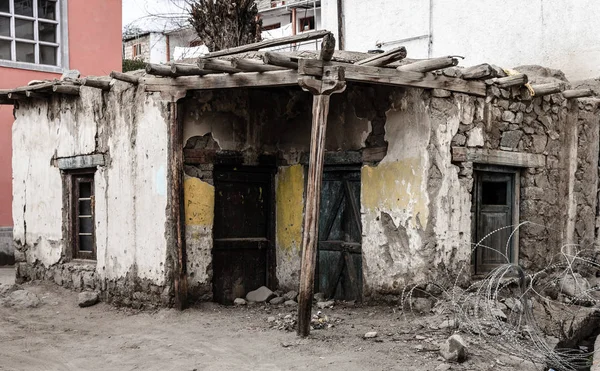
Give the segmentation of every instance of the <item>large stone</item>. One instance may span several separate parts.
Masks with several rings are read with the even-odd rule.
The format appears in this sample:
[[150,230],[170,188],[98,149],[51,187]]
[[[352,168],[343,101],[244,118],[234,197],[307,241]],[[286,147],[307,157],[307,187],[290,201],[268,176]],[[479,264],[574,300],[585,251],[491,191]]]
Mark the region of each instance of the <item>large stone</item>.
[[24,290],[16,290],[11,293],[4,302],[6,306],[18,308],[34,308],[40,306],[40,301],[37,295],[28,291]]
[[272,299],[271,299],[269,303],[273,305],[278,305],[284,303],[286,301],[284,297],[276,297]]
[[485,144],[483,135],[482,128],[477,127],[466,133],[468,134],[467,145],[469,147],[481,147]]
[[246,296],[246,300],[252,302],[266,302],[275,297],[275,294],[271,290],[264,286],[262,286],[256,290],[248,292]]
[[315,301],[319,302],[324,301],[325,301],[326,298],[324,293],[315,293],[313,297]]
[[292,290],[284,294],[283,297],[286,301],[289,300],[293,300],[295,301],[298,295],[298,292]]
[[99,296],[97,292],[91,291],[83,291],[85,292],[81,292],[78,296],[78,305],[83,308],[95,305],[99,300]]
[[247,303],[245,299],[241,298],[236,298],[234,301],[234,305],[238,305],[236,306],[242,305],[246,305]]
[[323,309],[328,308],[334,306],[335,302],[332,300],[328,301],[317,302],[317,306],[319,309]]
[[512,131],[507,131],[502,134],[500,145],[502,147],[513,149],[517,148],[523,134],[521,131],[517,131],[516,130]]
[[510,111],[504,111],[502,114],[502,121],[513,123],[515,119],[516,114]]
[[296,306],[299,304],[295,301],[291,300],[288,300],[284,302],[284,305],[287,306]]
[[589,292],[590,288],[589,282],[578,273],[567,273],[561,280],[560,289],[562,293],[568,296],[573,297],[577,297],[582,298],[587,296]]
[[378,333],[376,331],[373,331],[365,333],[364,338],[373,338],[377,337]]
[[467,344],[463,338],[459,334],[454,334],[447,339],[440,347],[440,353],[445,360],[453,362],[464,362],[467,358]]

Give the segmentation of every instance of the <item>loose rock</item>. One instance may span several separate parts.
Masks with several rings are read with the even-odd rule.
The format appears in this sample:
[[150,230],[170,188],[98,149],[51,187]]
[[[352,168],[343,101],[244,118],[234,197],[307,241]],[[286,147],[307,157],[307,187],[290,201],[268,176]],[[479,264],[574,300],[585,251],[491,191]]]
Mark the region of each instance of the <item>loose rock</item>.
[[248,292],[246,296],[246,300],[250,302],[266,302],[275,297],[275,294],[271,290],[264,286],[262,286],[256,290]]
[[234,305],[246,305],[247,303],[245,299],[241,298],[236,298],[234,301]]
[[17,290],[10,293],[4,302],[4,305],[7,306],[19,308],[34,308],[39,306],[40,302],[39,298],[35,294],[25,290]]
[[315,293],[313,297],[315,301],[320,302],[325,301],[325,294],[323,293]]
[[295,301],[298,295],[298,292],[292,290],[283,295],[283,297],[287,302],[287,300],[291,300]]
[[446,363],[443,363],[439,365],[435,368],[435,371],[447,371],[451,369],[451,365],[450,365]]
[[288,300],[284,302],[284,305],[287,306],[297,306],[298,304],[298,303],[292,300]]
[[378,333],[376,331],[373,331],[365,333],[364,337],[365,339],[369,338],[373,338],[377,337]]
[[318,302],[317,304],[317,306],[319,309],[323,309],[331,307],[336,303],[332,300],[329,301]]
[[79,307],[87,307],[95,305],[99,300],[99,296],[97,292],[89,291],[84,291],[86,292],[81,292],[78,296],[78,303]]
[[284,303],[286,301],[284,297],[276,297],[272,299],[271,299],[269,303],[273,305],[278,305]]
[[440,353],[447,361],[456,362],[464,362],[467,358],[467,346],[465,341],[460,335],[454,334],[447,339],[446,342],[441,345],[440,349]]

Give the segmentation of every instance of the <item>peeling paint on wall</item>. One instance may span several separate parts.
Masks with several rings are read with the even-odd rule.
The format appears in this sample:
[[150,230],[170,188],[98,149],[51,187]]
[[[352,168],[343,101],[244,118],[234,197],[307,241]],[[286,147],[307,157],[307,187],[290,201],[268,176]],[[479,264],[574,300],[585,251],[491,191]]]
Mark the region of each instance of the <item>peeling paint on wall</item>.
[[213,238],[212,231],[214,219],[214,209],[215,193],[214,186],[197,178],[186,176],[184,182],[184,201],[185,205],[186,241],[188,284],[192,297],[207,300],[211,300],[212,284],[212,254]]
[[186,225],[212,226],[214,218],[214,201],[215,195],[214,186],[193,177],[186,177],[184,184],[185,219]]
[[276,180],[276,234],[277,256],[277,276],[281,287],[290,288],[294,288],[297,284],[299,280],[299,267],[302,238],[303,210],[304,200],[304,168],[301,164],[287,167],[280,167]]

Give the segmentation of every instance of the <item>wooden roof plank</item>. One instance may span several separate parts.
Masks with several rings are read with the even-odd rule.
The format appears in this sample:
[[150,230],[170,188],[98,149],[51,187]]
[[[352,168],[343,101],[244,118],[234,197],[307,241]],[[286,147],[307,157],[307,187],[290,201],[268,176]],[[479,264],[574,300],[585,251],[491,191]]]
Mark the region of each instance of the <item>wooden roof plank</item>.
[[175,78],[167,78],[145,77],[140,79],[140,83],[145,84],[146,91],[153,92],[158,92],[176,89],[187,90],[201,90],[231,88],[254,87],[267,87],[290,86],[298,85],[298,75],[297,71],[291,70],[285,70],[281,71],[272,71],[261,73],[253,72],[230,74],[213,74],[202,76],[187,76]]
[[306,60],[299,60],[299,73],[316,76],[322,76],[323,66],[340,66],[344,68],[345,72],[345,79],[349,81],[408,87],[445,89],[451,91],[486,97],[486,86],[484,82],[476,81],[470,81],[427,73],[407,71],[401,71],[377,67],[364,66],[334,62],[324,62],[317,60]]
[[285,45],[292,43],[298,43],[322,38],[331,32],[324,30],[318,30],[320,31],[307,32],[296,35],[274,39],[264,40],[259,42],[213,52],[212,52],[202,58],[212,58],[247,52],[251,51],[255,51],[266,48],[271,47]]

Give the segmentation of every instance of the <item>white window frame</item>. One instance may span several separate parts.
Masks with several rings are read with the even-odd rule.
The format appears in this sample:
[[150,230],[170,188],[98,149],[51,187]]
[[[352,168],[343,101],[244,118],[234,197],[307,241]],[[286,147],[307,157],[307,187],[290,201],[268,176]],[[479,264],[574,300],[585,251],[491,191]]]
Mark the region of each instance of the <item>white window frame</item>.
[[[14,14],[14,0],[9,0],[9,13],[0,12],[0,16],[6,16],[11,18],[10,25],[11,37],[0,36],[0,39],[11,41],[11,54],[12,60],[8,60],[0,59],[0,67],[5,67],[22,69],[38,71],[60,73],[69,69],[68,24],[68,0],[56,0],[57,4],[56,11],[56,20],[42,20],[42,22],[52,23],[57,25],[56,32],[56,43],[45,42],[38,40],[38,11],[37,0],[33,0],[33,17],[23,16]],[[34,21],[34,40],[17,39],[15,35],[15,18]],[[23,62],[16,61],[16,42],[35,43],[35,63]],[[57,66],[39,64],[39,45],[48,45],[57,47]]]

